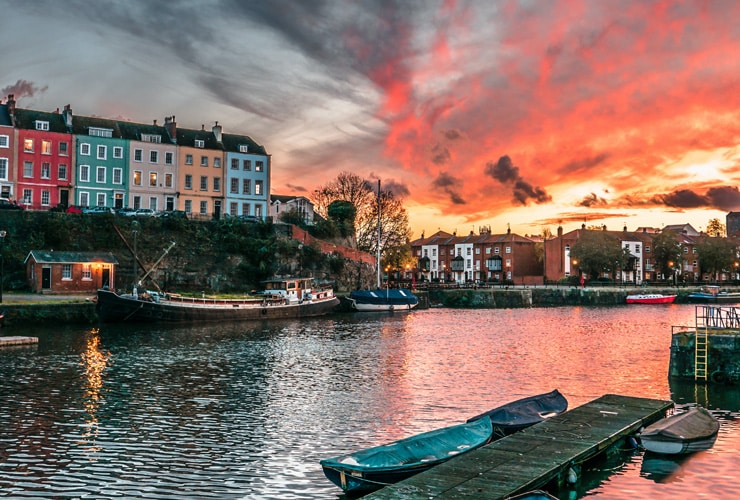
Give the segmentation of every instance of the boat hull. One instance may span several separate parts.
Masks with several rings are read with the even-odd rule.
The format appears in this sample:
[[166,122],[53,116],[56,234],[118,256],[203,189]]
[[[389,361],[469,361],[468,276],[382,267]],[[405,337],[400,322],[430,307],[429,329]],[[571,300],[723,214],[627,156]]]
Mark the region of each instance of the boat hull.
[[663,419],[645,428],[640,434],[640,441],[646,450],[655,453],[673,455],[691,453],[708,449],[712,447],[716,440],[720,426],[718,421],[705,409],[701,407],[694,407],[683,413],[679,413]]
[[203,322],[285,319],[320,316],[330,313],[339,304],[339,300],[332,295],[324,298],[293,303],[278,303],[274,301],[246,301],[228,300],[218,301],[193,299],[177,301],[163,299],[158,302],[143,300],[126,295],[120,295],[108,290],[99,290],[97,296],[97,311],[99,319],[102,323],[133,322],[194,323]]
[[473,417],[467,420],[471,422],[486,417],[492,422],[494,436],[498,438],[509,435],[531,426],[553,416],[558,415],[566,411],[568,407],[567,399],[557,389],[550,392],[517,400]]
[[649,294],[641,294],[637,295],[630,295],[626,297],[626,302],[629,304],[669,304],[674,302],[677,296],[675,295]]
[[418,298],[409,289],[377,289],[375,290],[369,290],[353,291],[348,298],[352,308],[360,312],[374,312],[411,310],[418,305]]
[[375,491],[387,485],[401,481],[460,455],[478,448],[489,442],[492,436],[492,426],[489,419],[481,419],[477,421],[443,428],[419,434],[383,445],[366,449],[350,454],[323,460],[320,463],[327,479],[348,493],[363,494]]

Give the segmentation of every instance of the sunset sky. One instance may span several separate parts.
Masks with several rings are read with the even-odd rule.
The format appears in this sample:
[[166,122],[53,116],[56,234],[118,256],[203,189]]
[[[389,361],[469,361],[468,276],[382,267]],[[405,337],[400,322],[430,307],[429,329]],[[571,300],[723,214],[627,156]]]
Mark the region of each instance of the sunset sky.
[[724,223],[727,212],[740,209],[740,147],[740,1],[653,2],[631,1],[288,0],[140,0],[0,0],[0,45],[2,49],[1,98],[14,93],[19,107],[51,111],[70,103],[75,113],[147,123],[175,114],[179,127],[198,128],[219,122],[227,133],[248,134],[272,154],[272,193],[307,196],[344,170],[374,180],[379,179],[405,201],[414,238],[440,230],[465,234],[489,225],[494,233],[540,234],[544,228],[572,230],[584,223],[616,230],[689,223],[701,231],[713,217]]

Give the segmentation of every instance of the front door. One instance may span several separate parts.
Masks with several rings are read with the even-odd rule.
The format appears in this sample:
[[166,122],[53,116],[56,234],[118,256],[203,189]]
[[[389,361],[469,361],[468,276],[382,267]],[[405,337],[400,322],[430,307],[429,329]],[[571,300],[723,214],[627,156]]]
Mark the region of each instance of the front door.
[[60,195],[59,201],[59,205],[63,206],[64,207],[68,207],[69,205],[69,191],[67,190],[60,190],[59,197]]
[[102,287],[106,289],[111,287],[110,280],[110,269],[106,268],[105,267],[102,271]]
[[42,270],[42,288],[43,290],[47,290],[51,289],[51,268],[45,266]]

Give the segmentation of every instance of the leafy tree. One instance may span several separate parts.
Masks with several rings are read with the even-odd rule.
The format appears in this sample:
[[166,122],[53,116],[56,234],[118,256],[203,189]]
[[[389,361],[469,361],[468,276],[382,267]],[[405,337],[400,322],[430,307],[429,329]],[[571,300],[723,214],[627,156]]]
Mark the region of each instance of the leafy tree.
[[626,256],[619,239],[602,230],[583,230],[577,242],[571,248],[571,258],[577,261],[577,266],[589,277],[593,279],[606,272],[614,272],[617,266],[623,268],[627,266]]
[[720,220],[715,218],[709,220],[706,232],[709,236],[714,237],[726,237],[726,225],[722,224]]
[[675,231],[669,230],[665,230],[654,236],[652,243],[652,256],[655,266],[664,276],[668,276],[672,274],[674,268],[679,267],[682,259],[682,249],[678,239],[678,235]]
[[354,205],[348,201],[339,199],[331,202],[327,209],[327,214],[330,220],[334,222],[335,226],[342,237],[355,236],[355,219],[357,211]]
[[733,242],[724,238],[712,237],[707,237],[698,242],[696,246],[698,254],[700,267],[703,272],[711,274],[717,279],[720,272],[725,271],[730,271],[733,267],[736,257],[736,249]]

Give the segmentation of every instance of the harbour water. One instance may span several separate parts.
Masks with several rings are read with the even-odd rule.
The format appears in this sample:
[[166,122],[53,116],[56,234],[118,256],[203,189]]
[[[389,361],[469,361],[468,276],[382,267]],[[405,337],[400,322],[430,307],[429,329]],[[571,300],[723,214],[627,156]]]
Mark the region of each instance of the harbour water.
[[497,310],[430,309],[398,314],[347,314],[307,320],[178,327],[103,325],[98,328],[82,327],[8,328],[0,334],[39,336],[37,346],[0,349],[0,498],[197,498],[342,499],[341,491],[325,479],[318,463],[321,459],[460,422],[483,411],[521,397],[559,389],[574,407],[608,393],[673,400],[678,404],[698,403],[713,411],[722,424],[719,437],[713,449],[676,460],[628,449],[584,471],[576,487],[559,493],[561,499],[710,498],[734,498],[740,487],[740,388],[668,383],[671,325],[694,325],[694,306],[676,305]]

